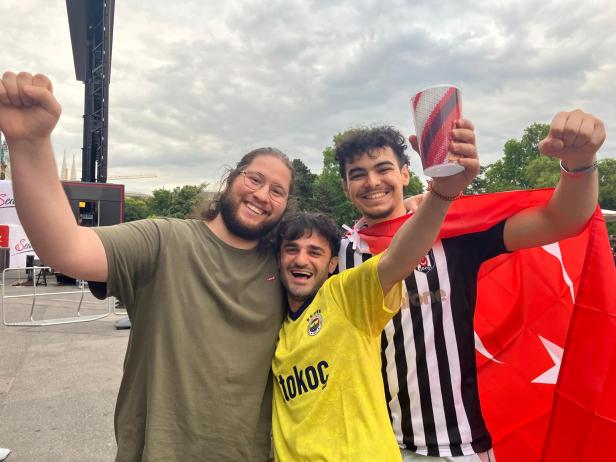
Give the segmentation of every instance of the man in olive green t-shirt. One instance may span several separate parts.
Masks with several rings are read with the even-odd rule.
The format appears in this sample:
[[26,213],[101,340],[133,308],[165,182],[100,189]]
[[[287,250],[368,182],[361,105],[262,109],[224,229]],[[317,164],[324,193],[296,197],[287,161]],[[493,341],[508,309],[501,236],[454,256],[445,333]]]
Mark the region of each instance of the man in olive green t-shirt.
[[[132,325],[115,415],[116,438],[118,443],[117,461],[267,461],[270,443],[271,385],[269,368],[282,315],[282,297],[274,257],[262,240],[281,218],[291,191],[293,173],[288,157],[274,148],[264,148],[249,152],[230,172],[223,191],[204,213],[202,220],[149,220],[93,230],[77,225],[57,175],[50,135],[60,116],[60,105],[53,96],[51,83],[44,75],[5,73],[0,81],[0,130],[4,133],[12,154],[13,184],[19,217],[39,257],[56,270],[76,278],[106,284],[103,295],[116,295],[125,303]],[[104,287],[91,283],[94,293]]]

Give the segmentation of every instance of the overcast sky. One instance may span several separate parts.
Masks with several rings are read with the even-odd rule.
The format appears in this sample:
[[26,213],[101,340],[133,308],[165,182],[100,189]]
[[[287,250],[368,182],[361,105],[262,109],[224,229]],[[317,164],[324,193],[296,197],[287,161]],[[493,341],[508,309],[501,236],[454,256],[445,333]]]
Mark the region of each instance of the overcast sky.
[[[155,179],[123,180],[128,191],[148,192],[156,188],[217,181],[225,165],[236,162],[242,154],[258,146],[274,146],[303,161],[317,174],[321,169],[323,148],[331,144],[333,135],[351,126],[390,123],[409,135],[413,130],[408,100],[414,92],[431,84],[452,83],[461,86],[465,116],[475,122],[482,165],[499,159],[505,140],[520,137],[525,127],[534,122],[549,122],[556,111],[579,108],[603,118],[609,135],[599,157],[616,156],[616,2],[609,0],[593,1],[397,1],[385,0],[321,1],[279,0],[173,1],[120,0],[116,2],[110,94],[109,175],[155,174]],[[64,111],[52,138],[59,164],[65,151],[70,162],[74,154],[80,166],[84,85],[75,79],[65,0],[0,0],[0,68],[47,73]],[[412,167],[418,172],[420,162],[413,160]]]

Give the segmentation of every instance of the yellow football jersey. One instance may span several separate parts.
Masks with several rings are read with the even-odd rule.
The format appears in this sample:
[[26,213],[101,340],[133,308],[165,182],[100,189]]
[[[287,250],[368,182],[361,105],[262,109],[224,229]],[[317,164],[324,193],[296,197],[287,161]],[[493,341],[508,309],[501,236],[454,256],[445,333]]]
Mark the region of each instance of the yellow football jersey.
[[381,375],[380,334],[384,327],[401,305],[402,283],[397,284],[385,298],[378,279],[377,266],[380,254],[359,266],[329,278],[311,301],[306,302],[297,313],[289,313],[282,326],[272,366],[274,378],[273,427],[274,448],[276,460],[282,462],[340,462],[349,461],[358,462],[401,461],[400,452],[393,433],[386,406],[384,388]]

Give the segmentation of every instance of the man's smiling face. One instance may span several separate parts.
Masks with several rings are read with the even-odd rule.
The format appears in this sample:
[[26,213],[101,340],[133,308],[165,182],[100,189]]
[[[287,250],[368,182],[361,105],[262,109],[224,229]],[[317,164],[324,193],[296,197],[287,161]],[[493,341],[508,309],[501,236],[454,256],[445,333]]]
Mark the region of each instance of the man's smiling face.
[[245,239],[258,239],[265,235],[277,224],[285,210],[291,183],[291,171],[278,157],[266,155],[257,156],[246,168],[246,171],[255,172],[262,176],[264,184],[258,189],[250,183],[250,179],[243,174],[239,174],[221,198],[221,215],[229,231],[238,236]]
[[332,255],[330,244],[326,238],[314,231],[308,230],[299,238],[291,241],[283,240],[280,249],[279,261],[281,280],[287,292],[289,306],[292,311],[297,311],[305,301],[317,293],[320,288],[327,279],[330,273],[334,271],[337,264],[337,257]]
[[369,224],[396,218],[406,213],[403,201],[403,189],[409,182],[409,173],[406,164],[401,169],[394,152],[390,147],[382,147],[360,155],[351,161],[346,163],[345,169],[346,173],[343,183],[346,195],[361,212]]

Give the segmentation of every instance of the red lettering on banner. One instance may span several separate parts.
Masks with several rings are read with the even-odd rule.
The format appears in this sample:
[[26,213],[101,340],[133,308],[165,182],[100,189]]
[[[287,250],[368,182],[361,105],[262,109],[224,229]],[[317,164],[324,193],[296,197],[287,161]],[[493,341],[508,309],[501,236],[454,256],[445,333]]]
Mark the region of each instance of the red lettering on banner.
[[26,238],[22,239],[16,244],[14,248],[17,253],[21,253],[25,252],[32,251],[32,247],[30,243]]

